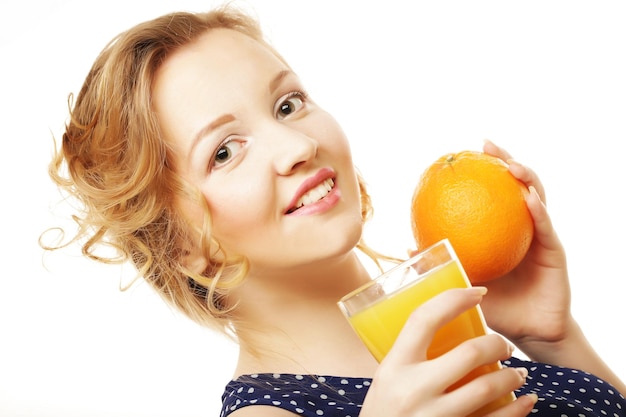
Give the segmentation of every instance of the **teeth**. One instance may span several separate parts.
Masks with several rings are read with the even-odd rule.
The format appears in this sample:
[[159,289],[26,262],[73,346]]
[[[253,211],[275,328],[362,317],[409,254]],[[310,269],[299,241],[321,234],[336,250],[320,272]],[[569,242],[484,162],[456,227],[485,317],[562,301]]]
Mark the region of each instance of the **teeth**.
[[316,187],[310,190],[299,199],[295,206],[296,209],[301,207],[307,205],[314,203],[320,200],[324,197],[331,191],[334,184],[333,179],[328,179]]

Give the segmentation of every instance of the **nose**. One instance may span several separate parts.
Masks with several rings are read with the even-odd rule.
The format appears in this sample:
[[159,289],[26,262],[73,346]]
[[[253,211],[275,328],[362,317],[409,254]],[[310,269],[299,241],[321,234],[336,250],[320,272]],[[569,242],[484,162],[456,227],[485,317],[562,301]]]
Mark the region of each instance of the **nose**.
[[299,166],[304,165],[315,158],[318,152],[318,141],[300,130],[282,124],[276,123],[273,128],[266,131],[267,143],[273,159],[272,162],[276,171],[279,175],[291,175]]

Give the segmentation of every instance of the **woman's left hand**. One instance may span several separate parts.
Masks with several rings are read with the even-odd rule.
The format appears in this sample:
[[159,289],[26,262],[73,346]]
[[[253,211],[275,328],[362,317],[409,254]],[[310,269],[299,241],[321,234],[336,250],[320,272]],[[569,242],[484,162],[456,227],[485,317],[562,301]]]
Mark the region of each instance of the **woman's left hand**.
[[571,314],[570,305],[571,295],[564,249],[553,227],[545,205],[545,191],[536,174],[530,169],[512,160],[508,152],[487,141],[483,150],[508,162],[510,172],[529,187],[530,193],[527,199],[527,205],[534,221],[534,237],[527,255],[514,270],[498,279],[481,284],[489,289],[480,304],[488,324],[492,329],[506,337],[520,348],[530,359],[587,371],[609,382],[621,392],[626,392],[626,384],[618,377],[593,348]]
[[[530,192],[527,198],[527,205],[534,222],[534,237],[526,256],[514,270],[498,279],[480,284],[487,287],[489,291],[481,304],[486,320],[490,328],[505,336],[523,350],[527,347],[531,349],[538,341],[540,345],[557,343],[567,338],[567,333],[573,322],[570,309],[570,290],[564,249],[554,229],[545,205],[545,192],[542,184],[534,171],[514,161],[509,153],[487,140],[484,145],[484,152],[500,158],[509,164],[509,172],[529,187]],[[526,353],[532,355],[534,351]]]

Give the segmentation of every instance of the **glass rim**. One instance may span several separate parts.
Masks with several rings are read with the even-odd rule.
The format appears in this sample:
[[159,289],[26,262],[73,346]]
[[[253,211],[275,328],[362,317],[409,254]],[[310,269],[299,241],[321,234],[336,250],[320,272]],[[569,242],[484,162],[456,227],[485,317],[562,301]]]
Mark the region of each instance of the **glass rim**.
[[356,296],[374,285],[378,284],[396,271],[407,268],[409,265],[414,264],[416,260],[423,257],[427,253],[436,247],[445,246],[453,259],[458,258],[448,238],[445,238],[422,250],[406,260],[394,266],[388,270],[380,274],[373,278],[368,282],[351,291],[342,297],[337,303],[342,310],[345,309],[344,304],[350,299]]

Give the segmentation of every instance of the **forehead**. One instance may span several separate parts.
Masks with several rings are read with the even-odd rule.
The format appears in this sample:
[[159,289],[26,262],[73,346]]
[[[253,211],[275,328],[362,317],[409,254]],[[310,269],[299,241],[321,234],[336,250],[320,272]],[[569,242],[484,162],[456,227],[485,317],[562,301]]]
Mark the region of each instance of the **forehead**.
[[242,33],[229,29],[213,29],[208,31],[193,42],[180,48],[166,59],[156,73],[153,88],[154,103],[158,107],[168,103],[176,102],[200,93],[211,93],[211,97],[219,96],[227,91],[240,90],[264,83],[267,77],[289,67],[278,55],[266,45]]
[[236,69],[247,62],[252,66],[260,65],[260,61],[264,61],[263,65],[287,65],[277,53],[264,43],[235,30],[220,28],[209,30],[191,43],[181,47],[173,53],[166,59],[158,70],[156,75],[157,79],[162,78],[172,71],[182,75],[188,73],[192,73],[197,70],[201,71],[212,70],[216,72],[212,76],[218,76],[220,72],[231,73]]
[[265,44],[237,31],[229,29],[213,29],[208,31],[193,42],[180,48],[168,57],[157,71],[153,86],[153,106],[164,134],[167,140],[189,138],[209,119],[218,117],[224,113],[236,113],[250,103],[251,98],[267,94],[271,88],[271,80],[288,67],[280,57]]

